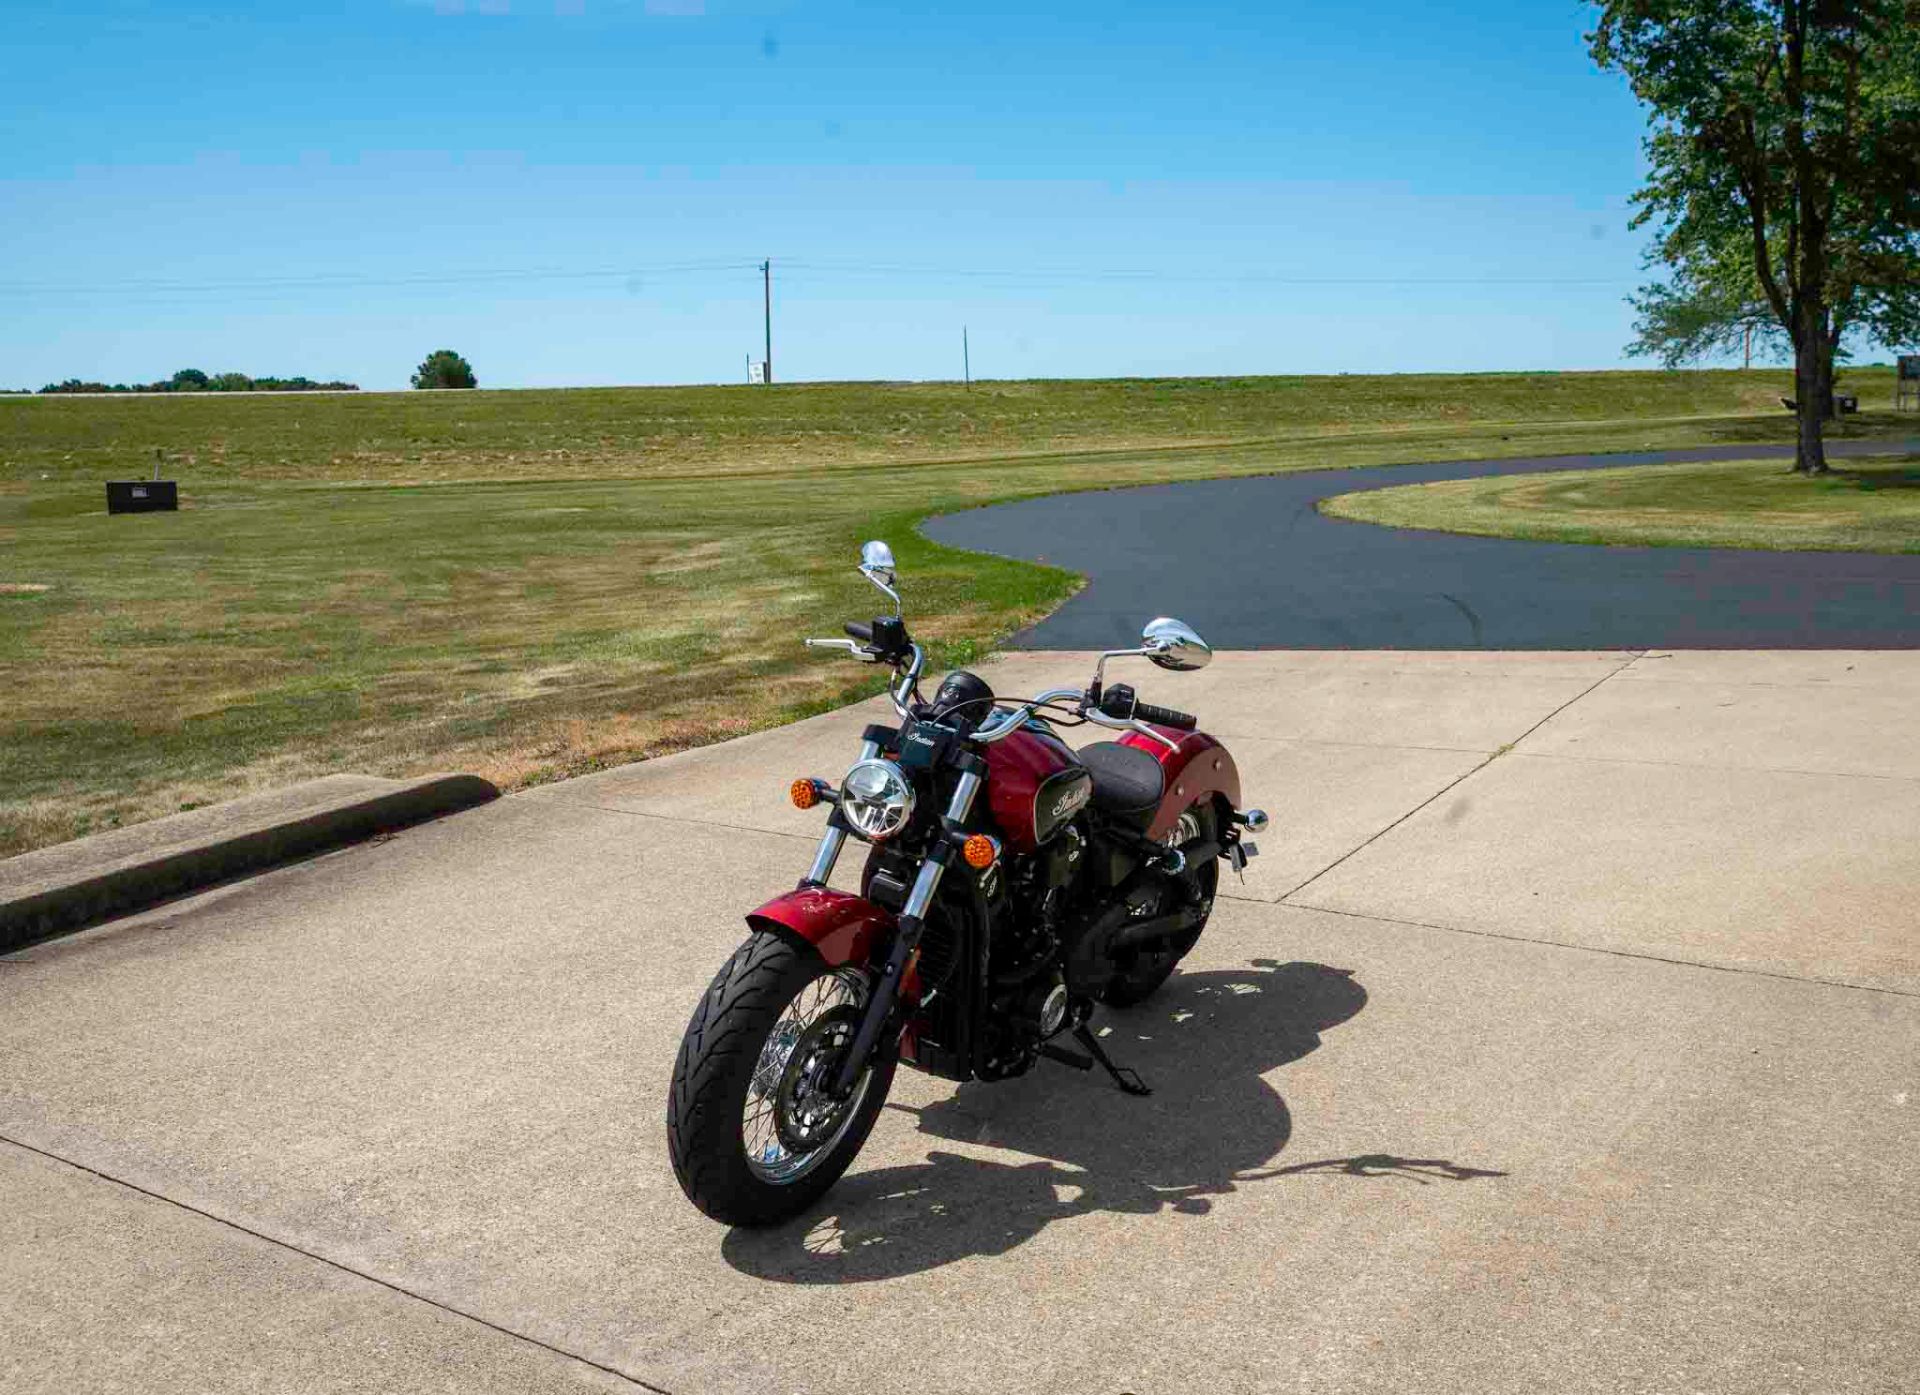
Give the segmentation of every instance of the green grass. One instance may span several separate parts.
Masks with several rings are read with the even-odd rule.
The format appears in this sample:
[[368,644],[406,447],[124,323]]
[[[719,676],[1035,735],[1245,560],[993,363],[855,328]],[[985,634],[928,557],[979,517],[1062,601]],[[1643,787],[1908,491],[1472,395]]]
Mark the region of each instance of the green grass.
[[[1077,579],[1052,569],[939,549],[914,531],[928,513],[1059,490],[1400,461],[1783,439],[1782,374],[1713,373],[1220,380],[958,385],[855,385],[267,398],[0,399],[0,855],[323,772],[473,769],[513,787],[753,730],[872,690],[871,671],[802,651],[797,640],[876,609],[852,564],[860,540],[883,535],[896,545],[914,627],[941,666],[967,662],[1071,593]],[[179,514],[106,518],[100,480],[148,474],[157,448],[183,487]],[[1884,432],[1890,416],[1848,428]]]
[[[256,396],[196,395],[131,398],[0,397],[0,479],[88,479],[149,473],[157,448],[191,481],[290,479],[634,478],[909,460],[993,458],[1016,454],[1273,441],[1355,432],[1426,432],[1528,422],[1604,422],[1779,412],[1776,397],[1792,388],[1780,372],[1642,373],[986,382],[967,390],[958,384],[844,384],[549,391]],[[1891,370],[1858,370],[1847,377],[1870,403],[1893,396]]]
[[1323,501],[1322,511],[1335,516],[1391,526],[1570,543],[1920,553],[1920,455],[1902,459],[1847,463],[1827,476],[1811,479],[1794,474],[1778,459],[1625,468],[1412,485],[1345,495]]

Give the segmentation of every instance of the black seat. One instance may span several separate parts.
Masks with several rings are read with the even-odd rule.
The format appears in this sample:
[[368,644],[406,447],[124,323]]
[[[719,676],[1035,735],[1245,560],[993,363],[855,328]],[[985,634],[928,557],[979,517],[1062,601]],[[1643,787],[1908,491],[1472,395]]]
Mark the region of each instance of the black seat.
[[1150,823],[1165,790],[1162,765],[1148,752],[1114,742],[1100,742],[1079,749],[1078,758],[1092,775],[1092,801],[1111,817],[1143,828]]

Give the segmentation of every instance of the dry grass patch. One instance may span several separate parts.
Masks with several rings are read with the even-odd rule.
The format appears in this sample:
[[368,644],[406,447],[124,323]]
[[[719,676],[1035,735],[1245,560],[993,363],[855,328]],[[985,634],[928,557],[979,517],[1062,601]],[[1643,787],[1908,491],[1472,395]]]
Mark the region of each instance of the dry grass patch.
[[[303,777],[345,770],[394,775],[473,768],[511,788],[753,730],[875,691],[873,674],[802,650],[798,641],[877,608],[851,565],[861,539],[885,535],[898,552],[916,634],[932,642],[935,670],[966,663],[1070,594],[1078,581],[1056,570],[936,548],[913,530],[926,514],[1067,489],[1414,460],[1780,439],[1789,424],[1781,414],[1740,415],[1779,387],[1767,374],[1605,374],[1386,379],[1279,379],[1077,384],[889,385],[224,400],[0,400],[0,831],[0,855]],[[187,507],[178,513],[107,518],[99,484],[160,447],[178,466]]]

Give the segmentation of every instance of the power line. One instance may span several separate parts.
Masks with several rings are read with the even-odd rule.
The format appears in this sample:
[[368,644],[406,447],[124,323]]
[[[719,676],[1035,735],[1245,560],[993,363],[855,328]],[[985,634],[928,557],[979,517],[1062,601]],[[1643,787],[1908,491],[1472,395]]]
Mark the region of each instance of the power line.
[[[1407,275],[1387,276],[1297,275],[1257,271],[1195,271],[1177,267],[977,267],[824,262],[803,260],[782,261],[788,276],[815,282],[848,277],[1011,282],[1032,285],[1129,283],[1240,286],[1421,288],[1425,287],[1629,287],[1637,283],[1630,278],[1487,275]],[[725,276],[752,269],[770,277],[770,264],[741,259],[586,269],[544,268],[502,268],[381,275],[341,272],[218,280],[150,279],[82,283],[0,281],[0,296],[241,294],[331,290],[433,288],[563,282],[626,281],[701,275]]]
[[1045,282],[1121,281],[1318,286],[1616,286],[1637,284],[1632,278],[1592,277],[1415,274],[1394,276],[1298,275],[1249,270],[1234,272],[1191,272],[1165,267],[972,268],[926,265],[834,263],[803,260],[782,262],[789,271],[855,275],[1012,279]]
[[166,293],[263,290],[386,288],[416,286],[427,287],[560,280],[607,280],[717,273],[734,273],[751,265],[743,261],[703,262],[593,269],[532,268],[483,269],[457,272],[374,275],[341,272],[226,280],[153,280],[106,281],[83,284],[47,282],[0,281],[0,294]]

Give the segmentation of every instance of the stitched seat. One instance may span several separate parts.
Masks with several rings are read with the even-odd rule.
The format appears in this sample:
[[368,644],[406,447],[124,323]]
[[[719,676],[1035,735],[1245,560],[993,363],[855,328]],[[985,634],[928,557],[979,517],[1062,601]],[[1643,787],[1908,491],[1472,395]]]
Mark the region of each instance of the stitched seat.
[[1147,752],[1115,742],[1101,742],[1084,747],[1076,754],[1091,774],[1093,802],[1110,816],[1143,828],[1150,823],[1164,792],[1164,774],[1160,762]]

